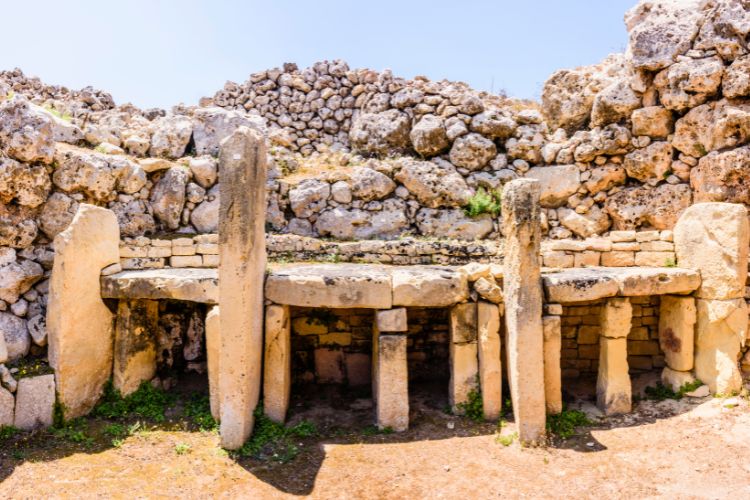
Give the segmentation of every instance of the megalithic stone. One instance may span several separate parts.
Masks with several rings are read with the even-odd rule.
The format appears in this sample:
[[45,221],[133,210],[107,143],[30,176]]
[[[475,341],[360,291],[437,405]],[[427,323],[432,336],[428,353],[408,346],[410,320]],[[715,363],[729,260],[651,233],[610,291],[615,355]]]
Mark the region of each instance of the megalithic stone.
[[221,342],[220,329],[220,307],[217,305],[211,307],[206,316],[205,324],[206,346],[207,364],[209,384],[210,406],[211,415],[218,421],[220,421],[220,406],[221,400],[219,383]]
[[548,414],[557,414],[561,413],[563,409],[561,375],[561,346],[562,342],[561,331],[561,316],[549,315],[543,317],[544,347],[544,362],[545,372],[544,376],[545,384],[545,403]]
[[497,304],[484,301],[479,301],[477,305],[477,327],[479,370],[479,376],[483,407],[484,420],[497,420],[500,416],[502,409],[502,373],[500,331],[500,309]]
[[220,254],[219,276],[220,334],[221,340],[219,373],[221,419],[220,428],[221,445],[227,449],[239,449],[251,434],[254,422],[253,414],[259,398],[263,349],[263,289],[266,261],[265,236],[265,221],[266,147],[262,134],[247,127],[240,127],[222,142],[219,156],[220,182],[219,250]]
[[617,415],[631,412],[632,390],[627,357],[627,337],[631,329],[632,315],[632,307],[627,297],[608,298],[601,310],[600,323],[601,327],[599,364],[597,380],[597,406],[607,415]]
[[265,349],[263,387],[264,413],[274,422],[281,423],[285,421],[289,403],[291,384],[291,329],[290,310],[289,306],[272,304],[266,307],[265,318]]
[[157,351],[156,338],[158,326],[158,302],[151,300],[119,300],[115,330],[113,385],[124,397],[136,391],[142,382],[149,381],[155,376],[157,367]]
[[506,184],[503,191],[502,208],[502,226],[505,243],[503,283],[504,287],[508,372],[510,389],[515,419],[520,441],[526,444],[538,444],[544,439],[546,422],[543,347],[541,270],[539,261],[541,233],[540,218],[540,182],[532,179],[517,179]]

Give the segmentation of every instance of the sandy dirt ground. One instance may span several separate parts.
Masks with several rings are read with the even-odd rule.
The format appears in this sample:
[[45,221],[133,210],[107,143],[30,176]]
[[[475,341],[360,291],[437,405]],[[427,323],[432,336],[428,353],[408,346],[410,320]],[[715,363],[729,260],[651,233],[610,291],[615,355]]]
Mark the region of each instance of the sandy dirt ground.
[[[286,498],[462,498],[750,498],[750,401],[740,397],[726,399],[708,398],[639,402],[630,416],[602,419],[589,401],[575,403],[597,421],[566,441],[556,440],[547,447],[529,449],[501,443],[496,424],[481,424],[447,414],[428,398],[412,400],[412,427],[404,434],[373,434],[367,400],[329,404],[295,404],[291,421],[314,420],[321,435],[299,440],[300,454],[288,463],[234,458],[219,448],[216,433],[157,430],[140,432],[127,438],[121,446],[81,450],[77,446],[30,449],[22,457],[0,450],[0,498]],[[499,432],[506,436],[513,433],[512,421]]]

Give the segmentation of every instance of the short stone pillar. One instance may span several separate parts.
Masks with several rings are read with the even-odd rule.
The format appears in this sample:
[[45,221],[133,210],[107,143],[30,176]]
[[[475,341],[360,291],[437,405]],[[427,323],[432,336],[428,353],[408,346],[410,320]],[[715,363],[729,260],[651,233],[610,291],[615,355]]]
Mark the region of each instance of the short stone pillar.
[[632,402],[632,390],[627,357],[627,337],[631,329],[632,315],[632,307],[628,298],[609,298],[602,307],[600,322],[601,329],[600,342],[600,352],[597,385],[597,406],[606,416],[630,413]]
[[376,423],[379,429],[389,428],[398,432],[408,430],[409,420],[408,371],[407,354],[407,312],[404,307],[391,310],[376,311],[375,323],[373,328],[372,381],[372,386]]
[[266,307],[265,320],[265,350],[263,388],[264,413],[274,422],[281,423],[285,421],[290,399],[291,381],[291,329],[290,310],[289,306],[272,304]]
[[547,315],[542,318],[544,341],[544,370],[545,402],[547,414],[557,414],[561,413],[563,408],[562,403],[561,364],[561,349],[562,345],[561,324],[561,317],[556,315]]
[[158,328],[158,302],[151,300],[119,300],[115,330],[113,382],[114,386],[124,397],[136,391],[142,382],[149,381],[155,376],[157,367],[156,356],[157,352],[156,339]]
[[539,443],[544,439],[546,422],[544,376],[542,312],[542,290],[540,260],[540,183],[532,179],[517,179],[506,184],[503,191],[502,208],[502,232],[505,238],[503,284],[504,290],[506,333],[506,345],[509,382],[515,418],[521,442],[527,444]]
[[696,311],[695,298],[688,296],[665,295],[660,297],[659,325],[658,325],[660,349],[664,352],[666,365],[662,372],[661,378],[664,385],[671,387],[674,391],[678,391],[684,384],[694,380],[691,372],[694,366],[694,330],[696,322]]
[[477,326],[479,369],[479,379],[482,398],[484,419],[489,420],[496,420],[500,418],[502,409],[502,373],[500,327],[500,307],[496,304],[480,300],[477,305]]
[[450,369],[449,392],[449,403],[454,413],[463,414],[461,405],[468,402],[470,391],[478,389],[478,377],[479,373],[477,337],[477,303],[473,302],[454,305],[450,310],[449,325],[449,353]]
[[114,332],[113,315],[101,298],[100,274],[103,268],[119,262],[119,225],[113,211],[87,204],[81,204],[71,224],[54,238],[55,255],[48,298],[47,321],[50,365],[54,368],[57,397],[66,419],[71,419],[87,414],[97,402],[102,394],[105,383],[110,379],[112,373]]
[[219,379],[220,367],[219,369],[221,344],[220,329],[220,306],[211,306],[207,314],[205,324],[207,366],[209,385],[209,398],[211,415],[215,420],[220,421],[220,407],[221,401]]
[[724,203],[698,203],[685,210],[675,226],[674,237],[676,255],[679,266],[698,270],[701,275],[701,285],[695,293],[697,318],[695,333],[695,355],[694,366],[695,376],[709,386],[712,393],[730,394],[740,390],[743,385],[738,365],[741,346],[745,339],[747,328],[747,307],[743,297],[747,274],[748,250],[750,235],[747,210],[744,205]]
[[252,432],[254,411],[259,399],[263,350],[263,290],[266,264],[265,231],[266,148],[263,136],[257,131],[241,126],[222,142],[219,159],[220,179],[219,249],[220,255],[219,275],[220,333],[221,347],[219,367],[221,422],[220,427],[221,445],[227,449],[239,449]]

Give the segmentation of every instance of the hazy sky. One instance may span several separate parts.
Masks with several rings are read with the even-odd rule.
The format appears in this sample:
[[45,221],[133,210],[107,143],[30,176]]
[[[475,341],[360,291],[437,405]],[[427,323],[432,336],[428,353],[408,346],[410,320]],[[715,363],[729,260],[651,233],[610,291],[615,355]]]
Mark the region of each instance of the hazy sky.
[[42,80],[75,88],[91,85],[110,92],[118,103],[131,102],[142,107],[169,107],[178,103],[195,104],[201,96],[212,95],[228,80],[243,82],[250,73],[294,61],[302,68],[318,60],[343,58],[353,67],[391,68],[395,75],[409,77],[417,75],[466,81],[479,90],[505,89],[510,96],[537,98],[545,78],[556,69],[596,63],[609,53],[625,50],[627,38],[622,18],[636,0],[379,0],[363,2],[329,0],[307,1],[278,0],[256,1],[209,0],[47,0],[7,1],[3,1],[2,49],[0,53],[0,70],[18,67]]

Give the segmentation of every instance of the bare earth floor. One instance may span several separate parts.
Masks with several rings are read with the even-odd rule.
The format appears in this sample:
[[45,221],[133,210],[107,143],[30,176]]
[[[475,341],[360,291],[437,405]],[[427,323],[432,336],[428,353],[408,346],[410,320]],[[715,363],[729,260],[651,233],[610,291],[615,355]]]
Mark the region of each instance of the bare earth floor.
[[[412,429],[404,434],[377,434],[370,426],[367,400],[342,401],[337,404],[318,404],[310,398],[332,401],[326,394],[294,398],[292,423],[303,418],[315,422],[322,436],[298,440],[302,452],[289,463],[244,459],[235,460],[219,449],[216,433],[158,430],[135,433],[119,447],[93,445],[91,449],[33,446],[21,456],[0,449],[0,498],[82,497],[283,498],[306,496],[313,498],[665,498],[750,498],[750,403],[744,398],[641,401],[630,416],[599,421],[592,427],[580,428],[573,438],[544,448],[524,449],[515,442],[507,446],[498,441],[495,424],[477,424],[445,413],[433,397],[414,397],[412,403]],[[511,422],[501,432],[505,435],[514,432]]]

